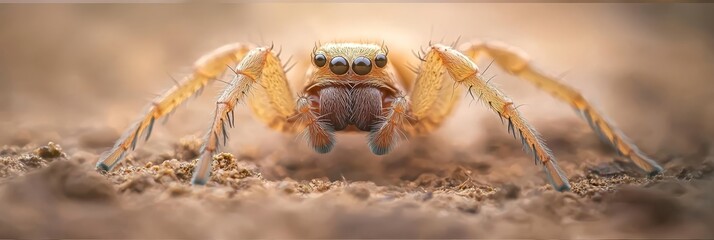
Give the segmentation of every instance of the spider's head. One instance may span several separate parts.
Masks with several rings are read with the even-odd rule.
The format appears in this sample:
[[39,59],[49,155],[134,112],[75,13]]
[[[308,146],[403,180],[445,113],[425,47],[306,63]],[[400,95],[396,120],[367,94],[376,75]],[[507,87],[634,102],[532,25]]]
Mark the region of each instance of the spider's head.
[[314,73],[315,79],[327,78],[333,80],[360,81],[370,79],[382,79],[386,73],[385,69],[388,62],[388,50],[385,46],[376,44],[352,43],[327,43],[316,48],[312,54],[312,63],[316,70]]

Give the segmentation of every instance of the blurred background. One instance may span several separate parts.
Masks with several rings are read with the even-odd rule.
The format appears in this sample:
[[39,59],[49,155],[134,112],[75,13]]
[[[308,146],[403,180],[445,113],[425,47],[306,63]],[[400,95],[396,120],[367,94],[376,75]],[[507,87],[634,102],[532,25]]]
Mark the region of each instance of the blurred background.
[[[165,5],[1,5],[0,10],[0,128],[0,144],[23,145],[29,143],[62,142],[70,148],[88,146],[95,152],[107,149],[122,130],[136,119],[150,99],[173,84],[170,76],[177,78],[187,74],[196,59],[215,48],[230,42],[274,43],[283,48],[285,58],[292,55],[299,63],[288,75],[295,92],[299,91],[314,43],[336,40],[382,40],[395,52],[405,56],[404,61],[391,61],[395,64],[417,63],[410,51],[428,44],[429,40],[450,43],[460,36],[462,40],[477,39],[502,41],[521,48],[529,53],[537,66],[578,89],[619,126],[647,152],[655,154],[695,151],[699,145],[712,140],[714,113],[713,61],[711,16],[712,4],[661,5],[657,4],[420,4],[329,4]],[[496,75],[494,82],[510,95],[537,128],[546,128],[558,119],[578,119],[571,109],[527,83],[491,67],[486,75]],[[201,135],[209,126],[215,98],[223,84],[211,85],[200,97],[178,110],[165,125],[156,128],[154,138],[146,146],[165,149],[173,139],[188,135]],[[487,135],[506,135],[505,130],[496,124],[496,118],[481,106],[462,101],[463,106],[438,134],[454,140],[454,144],[468,145]],[[270,132],[242,109],[229,150],[248,144],[263,147],[280,134]],[[257,129],[266,131],[257,138],[241,138],[249,130]],[[478,63],[482,69],[491,61],[484,59]]]

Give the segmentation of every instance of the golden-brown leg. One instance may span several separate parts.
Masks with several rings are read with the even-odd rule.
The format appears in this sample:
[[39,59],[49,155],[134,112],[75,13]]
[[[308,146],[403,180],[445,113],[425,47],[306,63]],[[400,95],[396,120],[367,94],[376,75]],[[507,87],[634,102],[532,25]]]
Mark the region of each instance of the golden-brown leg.
[[[261,96],[253,100],[266,100],[260,106],[255,103],[251,105],[254,111],[263,111],[256,114],[267,123],[276,122],[281,125],[286,125],[289,117],[295,115],[295,102],[290,92],[284,71],[277,56],[272,53],[272,48],[261,48],[252,49],[237,66],[235,70],[236,75],[218,99],[213,123],[206,136],[192,180],[192,184],[203,185],[208,182],[214,154],[220,145],[220,137],[222,137],[225,145],[228,137],[226,125],[233,126],[234,124],[232,115],[234,107],[240,102],[245,100],[246,96],[257,93],[250,92],[255,88],[262,88]],[[272,116],[272,120],[265,116]]]
[[96,165],[98,169],[107,171],[110,170],[120,162],[128,151],[133,150],[137,143],[139,136],[144,135],[146,140],[149,138],[154,122],[158,119],[173,111],[179,105],[222,74],[227,66],[235,64],[243,58],[250,48],[250,45],[240,44],[237,43],[223,46],[210,53],[205,55],[195,62],[194,67],[194,72],[190,75],[185,77],[174,86],[153,100],[146,108],[144,115],[123,133],[111,150],[102,155]]
[[255,117],[269,127],[277,131],[294,133],[301,129],[301,125],[293,121],[288,121],[288,119],[295,114],[295,100],[291,94],[284,72],[280,66],[271,66],[265,68],[260,83],[252,87],[247,102]]
[[[444,66],[440,64],[436,65],[422,64],[417,69],[417,76],[411,89],[410,98],[411,112],[410,116],[414,118],[408,121],[409,125],[405,125],[404,128],[410,135],[425,135],[437,129],[451,113],[462,96],[461,92],[457,90],[458,86],[448,76],[444,74]],[[404,74],[405,70],[398,69],[400,77],[403,78],[412,74]]]
[[557,98],[569,104],[573,107],[581,114],[594,130],[600,136],[602,140],[612,145],[615,150],[621,155],[632,160],[637,166],[652,175],[654,175],[664,170],[658,164],[643,153],[618,129],[611,124],[605,117],[593,108],[580,93],[568,86],[559,82],[556,78],[545,74],[532,66],[529,62],[527,55],[521,51],[501,43],[489,43],[476,42],[464,44],[460,49],[464,49],[464,53],[474,61],[482,54],[486,54],[494,59],[495,63],[511,74],[521,77],[533,83],[538,87],[548,92]]
[[557,191],[565,191],[570,189],[569,182],[558,166],[553,155],[543,142],[534,128],[525,120],[514,106],[513,102],[496,88],[482,79],[478,68],[474,62],[460,52],[446,45],[436,44],[431,46],[420,67],[412,97],[412,113],[418,120],[428,115],[430,111],[438,111],[433,106],[437,101],[447,98],[440,89],[443,85],[441,76],[444,71],[448,72],[453,81],[468,88],[469,93],[481,99],[503,119],[508,120],[508,130],[515,135],[517,131],[525,148],[533,153],[536,163],[542,163],[552,185]]

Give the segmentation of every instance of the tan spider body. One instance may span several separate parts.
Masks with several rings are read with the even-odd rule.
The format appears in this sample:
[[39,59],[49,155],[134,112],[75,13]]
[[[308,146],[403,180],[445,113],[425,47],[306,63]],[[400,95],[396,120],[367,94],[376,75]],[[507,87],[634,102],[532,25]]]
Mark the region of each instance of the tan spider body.
[[134,148],[138,137],[144,135],[147,140],[155,121],[173,110],[181,103],[221,75],[229,65],[236,75],[218,99],[213,123],[207,134],[193,178],[193,184],[205,184],[208,180],[213,156],[218,150],[221,138],[226,143],[228,137],[226,126],[234,126],[233,111],[238,102],[246,101],[257,118],[275,130],[296,133],[302,131],[306,134],[308,144],[321,153],[329,152],[335,144],[334,132],[339,131],[368,131],[368,145],[372,152],[379,155],[388,153],[396,144],[401,135],[426,134],[438,127],[451,112],[460,94],[459,86],[498,114],[510,133],[520,138],[525,150],[532,153],[537,163],[542,164],[554,188],[559,191],[569,190],[570,184],[548,148],[506,95],[483,79],[475,61],[482,56],[488,56],[507,72],[524,78],[575,108],[588,122],[595,131],[619,153],[650,174],[660,173],[663,169],[644,154],[600,114],[576,91],[534,68],[522,52],[503,44],[472,42],[457,47],[439,44],[430,44],[429,48],[417,57],[422,60],[415,79],[407,79],[405,59],[390,57],[385,45],[357,43],[329,43],[316,47],[312,53],[312,66],[307,75],[307,84],[295,100],[289,88],[283,65],[272,47],[256,47],[245,44],[226,45],[204,56],[195,63],[195,71],[153,101],[145,115],[124,133],[111,150],[104,154],[97,164],[98,169],[109,170],[122,160],[126,152]]

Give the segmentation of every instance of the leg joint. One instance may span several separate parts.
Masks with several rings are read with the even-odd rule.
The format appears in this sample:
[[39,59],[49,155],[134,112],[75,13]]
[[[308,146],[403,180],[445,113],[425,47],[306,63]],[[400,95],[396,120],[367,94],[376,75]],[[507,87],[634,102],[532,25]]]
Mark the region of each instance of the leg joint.
[[509,101],[504,104],[502,108],[502,113],[510,118],[510,117],[514,115],[513,111],[515,111],[515,109],[513,105],[513,102]]

